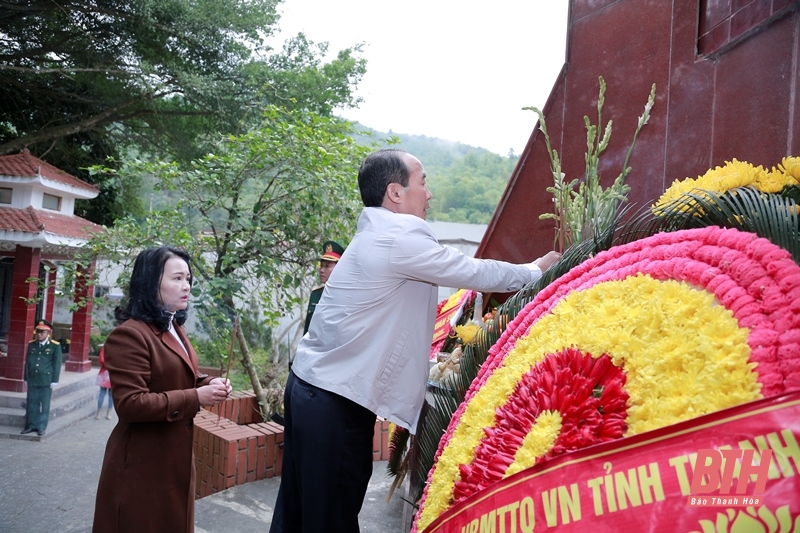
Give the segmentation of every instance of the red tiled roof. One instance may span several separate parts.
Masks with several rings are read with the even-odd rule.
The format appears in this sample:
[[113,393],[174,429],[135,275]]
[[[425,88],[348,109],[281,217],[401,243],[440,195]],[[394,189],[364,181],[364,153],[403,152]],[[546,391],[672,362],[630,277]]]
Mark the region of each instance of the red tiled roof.
[[30,206],[24,209],[5,207],[0,207],[0,231],[18,231],[26,233],[37,233],[46,232],[61,236],[82,239],[90,238],[90,233],[104,231],[104,227],[77,216],[71,216],[35,209]]
[[48,179],[78,188],[95,192],[99,192],[97,187],[67,173],[48,163],[43,161],[32,155],[26,148],[22,153],[10,155],[0,156],[0,175],[9,176],[32,177],[36,177],[40,175]]
[[44,226],[32,216],[28,209],[22,209],[6,207],[0,207],[0,230],[9,231],[19,231],[29,233],[39,233],[44,230]]

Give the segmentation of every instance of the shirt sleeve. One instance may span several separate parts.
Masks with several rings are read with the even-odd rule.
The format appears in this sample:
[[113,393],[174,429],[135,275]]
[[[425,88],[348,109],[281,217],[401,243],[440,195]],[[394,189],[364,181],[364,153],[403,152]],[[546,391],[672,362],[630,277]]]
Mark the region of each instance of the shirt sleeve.
[[541,276],[541,271],[537,268],[533,270],[524,265],[516,265],[501,261],[471,258],[454,248],[439,244],[429,226],[420,218],[419,222],[409,221],[406,230],[398,233],[391,254],[391,269],[398,276],[444,286],[476,290],[486,292],[515,292]]

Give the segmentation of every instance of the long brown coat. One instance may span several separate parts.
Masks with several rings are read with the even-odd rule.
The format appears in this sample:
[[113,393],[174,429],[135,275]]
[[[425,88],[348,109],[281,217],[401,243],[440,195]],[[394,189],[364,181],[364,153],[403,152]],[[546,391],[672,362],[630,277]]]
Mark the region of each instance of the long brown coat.
[[108,440],[97,491],[93,533],[131,532],[170,533],[194,531],[194,485],[193,420],[199,409],[199,400],[196,387],[207,384],[211,378],[199,374],[197,357],[182,327],[176,329],[189,353],[185,352],[170,332],[159,333],[153,325],[129,319],[113,330],[105,342],[105,363],[110,374],[114,404],[119,420]]

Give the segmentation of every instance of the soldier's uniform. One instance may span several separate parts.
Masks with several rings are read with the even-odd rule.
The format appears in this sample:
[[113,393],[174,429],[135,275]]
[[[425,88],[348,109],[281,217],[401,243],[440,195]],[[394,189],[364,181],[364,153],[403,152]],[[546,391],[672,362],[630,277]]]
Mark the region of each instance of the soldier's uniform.
[[304,328],[303,333],[305,334],[308,330],[310,323],[312,317],[316,306],[320,299],[324,288],[324,284],[318,287],[314,288],[310,294],[309,301],[307,309],[307,313],[304,324]]
[[29,433],[35,431],[40,435],[44,434],[48,424],[50,411],[50,402],[52,394],[51,384],[57,383],[59,379],[62,361],[62,351],[59,343],[51,339],[52,324],[48,321],[43,319],[38,321],[35,327],[36,331],[47,331],[48,335],[44,343],[40,343],[38,339],[31,341],[28,346],[24,371],[24,379],[27,383],[26,416],[26,426],[22,433]]
[[[326,241],[323,245],[323,253],[320,258],[320,262],[325,261],[338,262],[344,252],[344,248],[335,241]],[[303,335],[308,331],[315,308],[321,297],[324,287],[324,283],[312,290],[309,300],[304,326]]]

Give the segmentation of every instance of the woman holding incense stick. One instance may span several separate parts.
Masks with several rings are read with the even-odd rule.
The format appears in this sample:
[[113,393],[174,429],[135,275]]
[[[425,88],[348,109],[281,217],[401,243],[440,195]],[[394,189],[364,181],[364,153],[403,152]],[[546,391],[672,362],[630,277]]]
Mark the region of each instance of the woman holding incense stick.
[[108,440],[97,492],[93,533],[128,532],[192,532],[194,528],[194,495],[193,419],[201,407],[214,405],[226,399],[232,389],[227,379],[212,378],[199,373],[197,356],[184,330],[192,278],[189,255],[181,250],[164,246],[143,250],[135,260],[126,302],[114,312],[119,324],[109,335],[105,343],[105,363],[110,375],[114,403],[119,420]]

